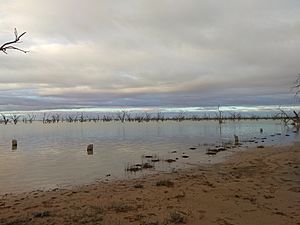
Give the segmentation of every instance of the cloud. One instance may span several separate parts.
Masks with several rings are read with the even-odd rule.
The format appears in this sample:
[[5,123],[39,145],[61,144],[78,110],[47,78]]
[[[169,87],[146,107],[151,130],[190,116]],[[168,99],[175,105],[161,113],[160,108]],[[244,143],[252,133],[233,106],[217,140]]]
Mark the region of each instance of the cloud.
[[[247,0],[243,1],[235,0],[223,1],[197,0],[177,1],[165,0],[161,1],[135,0],[109,1],[49,0],[3,0],[0,9],[0,44],[13,37],[12,31],[14,27],[29,32],[24,37],[23,48],[30,50],[29,54],[24,55],[18,52],[10,52],[9,55],[0,54],[0,100],[2,109],[23,108],[27,105],[36,108],[63,106],[68,107],[112,105],[178,105],[249,104],[281,104],[291,100],[290,87],[300,70],[298,61],[300,54],[300,2],[296,0]],[[24,94],[19,96],[11,95],[15,92]]]

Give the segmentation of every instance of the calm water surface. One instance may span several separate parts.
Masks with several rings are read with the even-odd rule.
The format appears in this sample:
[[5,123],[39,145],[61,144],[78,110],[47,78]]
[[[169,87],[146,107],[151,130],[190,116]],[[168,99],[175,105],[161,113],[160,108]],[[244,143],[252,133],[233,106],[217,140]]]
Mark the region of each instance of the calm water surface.
[[[207,121],[195,122],[191,121],[177,122],[172,121],[143,123],[129,122],[124,123],[118,122],[103,122],[44,124],[37,122],[30,124],[0,125],[0,194],[12,192],[21,192],[36,189],[46,189],[87,183],[102,179],[129,178],[143,175],[153,171],[153,169],[135,173],[129,173],[124,169],[129,165],[148,161],[142,156],[149,155],[155,155],[162,159],[178,158],[177,163],[155,163],[155,171],[170,171],[177,168],[184,168],[196,163],[213,163],[221,160],[228,154],[237,149],[219,153],[215,156],[209,156],[205,154],[208,147],[217,145],[223,142],[233,141],[233,134],[238,135],[243,142],[255,138],[267,138],[263,143],[259,139],[259,143],[244,143],[244,150],[246,146],[287,144],[299,139],[298,134],[293,132],[292,128],[283,126],[279,121],[267,121],[254,121],[226,122],[220,127],[218,123],[213,121]],[[94,143],[94,150],[93,155],[87,155],[86,148],[89,143]],[[11,142],[14,138],[18,140],[18,147],[15,151],[11,149]],[[182,158],[182,155],[188,155],[190,158]],[[196,150],[190,150],[189,147],[196,147]],[[259,128],[263,128],[264,132],[260,133]]]

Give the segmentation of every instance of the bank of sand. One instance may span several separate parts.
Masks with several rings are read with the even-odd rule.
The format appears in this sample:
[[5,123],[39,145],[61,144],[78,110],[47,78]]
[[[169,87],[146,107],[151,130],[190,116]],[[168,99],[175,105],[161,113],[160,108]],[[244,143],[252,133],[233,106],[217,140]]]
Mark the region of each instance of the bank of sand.
[[[12,225],[27,224],[68,224],[72,225],[81,224],[142,224],[146,225],[167,224],[178,224],[182,223],[200,225],[200,224],[237,225],[247,224],[252,225],[287,225],[300,224],[300,142],[290,146],[248,150],[236,154],[225,162],[219,164],[202,166],[192,169],[180,171],[170,174],[160,174],[134,180],[99,183],[69,190],[56,190],[45,192],[37,191],[16,195],[0,196],[0,224]],[[160,181],[161,186],[156,185]]]

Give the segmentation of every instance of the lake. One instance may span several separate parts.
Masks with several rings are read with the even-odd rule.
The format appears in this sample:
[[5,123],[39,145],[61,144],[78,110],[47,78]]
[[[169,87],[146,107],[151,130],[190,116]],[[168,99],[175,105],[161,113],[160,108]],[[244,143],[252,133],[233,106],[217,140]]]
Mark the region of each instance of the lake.
[[[44,124],[40,120],[27,125],[23,123],[4,125],[0,125],[0,194],[29,191],[35,189],[49,189],[59,187],[67,187],[89,183],[99,180],[132,178],[149,174],[158,171],[171,171],[180,168],[186,168],[195,164],[220,162],[234,151],[239,151],[259,145],[284,145],[300,139],[298,133],[291,127],[284,126],[279,120],[255,120],[251,121],[227,121],[221,125],[215,121],[186,121],[178,122],[174,121],[156,122],[128,122],[122,123],[117,121],[113,122],[58,123]],[[240,140],[243,144],[242,147],[230,149],[214,156],[206,155],[206,149],[227,143],[231,143],[234,139],[234,135],[238,135]],[[125,170],[131,165],[144,163],[154,158],[161,161],[150,164],[155,167],[133,173]],[[18,149],[12,150],[11,143],[12,139],[18,139]],[[89,155],[86,150],[89,143],[94,145],[93,154]],[[176,159],[175,163],[166,163],[165,159]],[[259,132],[261,127],[264,133]]]

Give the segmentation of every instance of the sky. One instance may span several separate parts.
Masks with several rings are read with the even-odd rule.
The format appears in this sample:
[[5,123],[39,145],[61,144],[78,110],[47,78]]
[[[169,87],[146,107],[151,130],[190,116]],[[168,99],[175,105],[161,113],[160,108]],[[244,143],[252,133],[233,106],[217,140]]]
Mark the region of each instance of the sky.
[[1,0],[0,9],[0,44],[14,38],[13,29],[17,28],[19,32],[27,32],[18,46],[30,52],[26,54],[16,51],[11,51],[6,54],[0,53],[0,110],[25,110],[110,106],[198,106],[231,105],[294,104],[293,93],[290,88],[300,72],[300,0],[136,0]]

